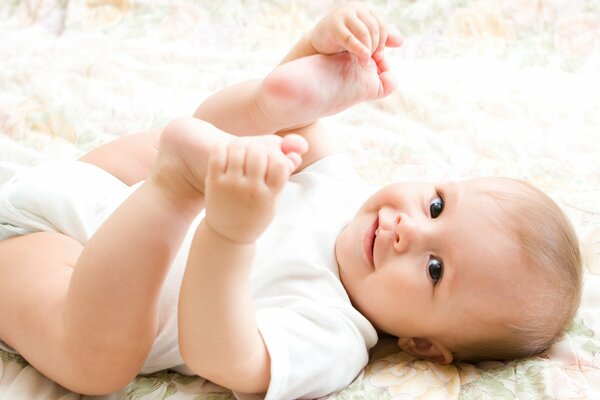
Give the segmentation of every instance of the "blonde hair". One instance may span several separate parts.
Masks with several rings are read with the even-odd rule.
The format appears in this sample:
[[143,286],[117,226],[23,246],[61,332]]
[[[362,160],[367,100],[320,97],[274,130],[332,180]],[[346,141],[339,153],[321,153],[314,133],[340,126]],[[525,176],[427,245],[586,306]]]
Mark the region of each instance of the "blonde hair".
[[473,339],[453,350],[455,359],[472,361],[513,359],[534,356],[544,351],[559,340],[577,311],[581,297],[583,273],[579,242],[572,225],[562,210],[548,195],[527,182],[506,178],[494,178],[490,180],[501,184],[477,189],[494,201],[500,209],[502,217],[501,225],[508,230],[511,237],[521,250],[527,271],[540,277],[527,285],[533,300],[519,303],[519,310],[507,320],[501,321],[501,326],[493,328],[488,336]]

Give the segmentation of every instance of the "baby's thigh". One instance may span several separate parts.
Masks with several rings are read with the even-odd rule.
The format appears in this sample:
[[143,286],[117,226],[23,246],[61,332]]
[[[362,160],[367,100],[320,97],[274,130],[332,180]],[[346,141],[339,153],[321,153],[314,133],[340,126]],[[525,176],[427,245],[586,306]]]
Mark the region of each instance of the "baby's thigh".
[[72,274],[83,249],[81,244],[68,236],[54,232],[37,232],[0,241],[0,338],[19,353],[40,372],[55,382],[75,392],[94,395],[111,393],[121,388],[132,379],[132,368],[138,368],[139,359],[135,359],[112,363],[105,347],[98,347],[76,329],[66,329],[64,316],[69,304],[82,300],[82,294],[68,296]]
[[80,158],[79,160],[95,165],[107,171],[128,185],[132,185],[146,178],[156,159],[159,140],[163,129],[157,129],[151,131],[134,133],[122,136],[110,142],[104,144],[92,150]]
[[0,241],[0,339],[15,349],[44,374],[51,376],[57,372],[56,368],[67,361],[61,353],[64,340],[62,325],[62,318],[66,296],[73,268],[82,250],[82,246],[74,240],[64,235],[52,232],[39,232]]

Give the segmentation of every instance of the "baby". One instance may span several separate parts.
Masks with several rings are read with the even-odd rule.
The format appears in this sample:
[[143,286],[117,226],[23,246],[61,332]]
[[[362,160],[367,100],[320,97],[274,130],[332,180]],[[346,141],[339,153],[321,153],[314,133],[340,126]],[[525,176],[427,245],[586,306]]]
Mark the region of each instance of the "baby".
[[383,49],[401,46],[401,40],[366,3],[351,3],[334,10],[314,27],[264,80],[246,82],[217,92],[200,105],[193,118],[178,119],[160,131],[129,135],[94,150],[79,160],[3,170],[0,218],[0,310],[5,322],[0,328],[0,338],[50,378],[73,391],[98,395],[120,389],[138,374],[170,368],[182,373],[199,375],[235,391],[239,398],[287,399],[320,397],[347,386],[368,361],[368,350],[376,343],[378,331],[397,336],[400,348],[414,356],[439,361],[518,358],[539,353],[556,341],[578,306],[582,272],[577,240],[569,221],[550,198],[525,182],[498,178],[483,178],[451,183],[394,183],[369,195],[343,156],[335,155],[318,118],[344,110],[357,103],[385,97],[396,88]]

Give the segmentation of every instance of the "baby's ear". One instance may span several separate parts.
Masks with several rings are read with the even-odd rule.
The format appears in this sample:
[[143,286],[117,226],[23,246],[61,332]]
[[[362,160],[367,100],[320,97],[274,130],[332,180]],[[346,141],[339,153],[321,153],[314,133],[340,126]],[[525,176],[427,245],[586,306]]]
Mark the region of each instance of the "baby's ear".
[[436,340],[424,338],[398,338],[398,346],[404,351],[418,358],[422,358],[444,364],[450,364],[453,360],[452,353],[442,344]]

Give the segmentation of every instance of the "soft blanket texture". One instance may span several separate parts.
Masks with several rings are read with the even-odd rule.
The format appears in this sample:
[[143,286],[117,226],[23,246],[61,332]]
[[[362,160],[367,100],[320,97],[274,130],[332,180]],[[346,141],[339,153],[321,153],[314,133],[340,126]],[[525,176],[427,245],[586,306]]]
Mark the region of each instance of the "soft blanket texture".
[[[443,180],[486,175],[501,175],[525,179],[549,193],[570,216],[580,237],[587,270],[583,303],[565,338],[542,356],[524,360],[441,366],[399,353],[393,340],[384,338],[371,353],[371,362],[350,386],[330,399],[515,399],[576,399],[600,397],[600,122],[600,3],[595,0],[382,0],[374,1],[391,24],[404,34],[407,40],[402,49],[388,52],[399,81],[399,89],[386,100],[360,105],[327,121],[340,150],[350,155],[360,175],[372,183],[386,183],[396,179]],[[126,133],[160,127],[177,116],[190,115],[202,99],[216,89],[241,80],[263,76],[278,62],[297,38],[339,1],[147,0],[9,0],[0,2],[0,160],[32,165],[45,160],[76,158],[95,146]],[[233,395],[203,380],[165,372],[138,378],[112,398],[133,399],[229,399]],[[46,379],[19,357],[0,352],[0,399],[73,399],[80,398]]]

